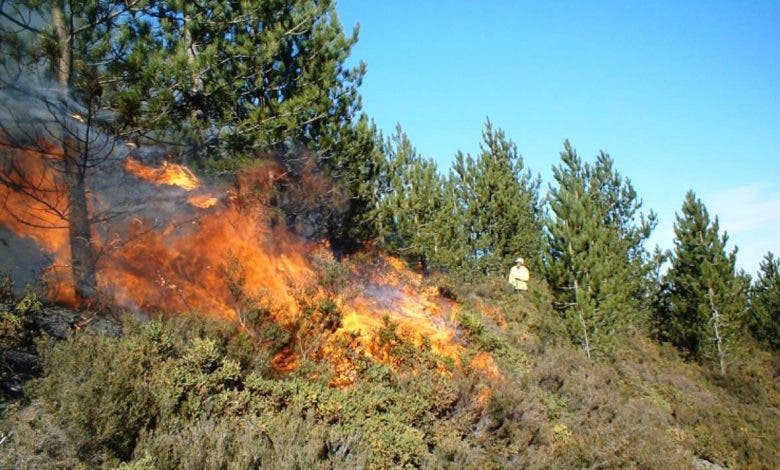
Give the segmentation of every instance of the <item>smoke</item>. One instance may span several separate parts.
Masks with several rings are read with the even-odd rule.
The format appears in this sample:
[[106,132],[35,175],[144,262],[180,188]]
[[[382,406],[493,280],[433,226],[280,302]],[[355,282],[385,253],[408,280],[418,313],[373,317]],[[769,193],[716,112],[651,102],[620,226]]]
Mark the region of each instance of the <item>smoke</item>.
[[14,295],[19,296],[24,294],[26,286],[35,286],[40,280],[44,270],[52,265],[53,261],[52,256],[47,256],[33,240],[19,235],[0,224],[0,275],[8,275],[14,282]]
[[[75,101],[64,97],[55,86],[30,76],[30,80],[3,81],[0,85],[0,227],[2,235],[0,250],[0,268],[17,280],[17,287],[46,278],[50,290],[58,293],[61,289],[53,281],[69,283],[70,254],[68,245],[69,207],[66,164],[63,157],[65,146],[76,149],[75,163],[83,167],[83,179],[88,199],[89,223],[94,239],[94,253],[98,266],[139,233],[139,223],[147,231],[183,224],[195,216],[195,210],[182,195],[182,190],[171,186],[159,187],[127,172],[123,166],[130,156],[140,162],[160,164],[168,155],[164,148],[150,146],[140,149],[99,130],[99,121]],[[53,299],[67,300],[51,293]]]

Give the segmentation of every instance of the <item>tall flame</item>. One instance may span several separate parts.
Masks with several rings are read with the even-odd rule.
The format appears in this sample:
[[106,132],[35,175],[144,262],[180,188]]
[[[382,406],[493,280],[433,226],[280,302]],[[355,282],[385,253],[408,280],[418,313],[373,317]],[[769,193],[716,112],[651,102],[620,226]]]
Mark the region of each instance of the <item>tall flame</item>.
[[[134,310],[173,313],[191,311],[224,319],[241,321],[246,299],[264,302],[280,326],[291,328],[305,320],[306,311],[301,308],[301,292],[311,299],[329,299],[341,312],[341,322],[324,337],[296,337],[284,356],[277,359],[277,367],[282,370],[292,370],[309,350],[303,342],[319,341],[312,350],[322,359],[328,359],[339,369],[345,370],[343,347],[347,344],[378,360],[393,362],[378,342],[378,332],[386,326],[386,318],[397,325],[399,334],[416,345],[429,344],[433,351],[458,362],[461,352],[454,315],[455,304],[422,287],[422,277],[406,268],[400,261],[386,257],[367,266],[351,261],[345,285],[330,291],[318,283],[318,270],[312,260],[327,250],[324,246],[295,237],[281,224],[271,224],[262,197],[257,200],[258,187],[267,193],[279,172],[272,167],[260,167],[241,176],[237,185],[221,198],[200,189],[197,195],[189,194],[203,186],[196,176],[185,166],[166,163],[157,168],[144,165],[131,156],[120,163],[123,170],[134,177],[157,186],[170,186],[174,195],[189,202],[190,210],[167,213],[151,199],[137,203],[159,209],[125,218],[119,239],[104,239],[95,229],[99,289],[111,296],[116,304]],[[0,222],[20,236],[32,237],[42,249],[54,255],[58,264],[68,266],[67,231],[31,227],[18,222],[9,210],[0,213]],[[5,188],[3,194],[12,207],[22,207],[24,197]],[[43,169],[40,158],[23,150],[19,155],[30,167]],[[336,384],[349,383],[348,373],[344,372]]]

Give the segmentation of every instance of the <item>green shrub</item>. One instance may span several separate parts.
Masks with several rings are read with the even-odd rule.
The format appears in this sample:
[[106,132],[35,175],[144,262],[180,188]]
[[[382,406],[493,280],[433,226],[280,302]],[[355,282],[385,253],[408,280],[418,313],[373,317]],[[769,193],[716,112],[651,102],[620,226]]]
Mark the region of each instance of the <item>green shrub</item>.
[[141,348],[134,347],[126,341],[118,341],[112,338],[81,333],[66,341],[56,344],[49,343],[43,347],[45,377],[35,383],[33,395],[44,400],[74,444],[80,458],[91,464],[98,464],[114,457],[125,460],[131,456],[141,431],[151,424],[156,414],[156,406],[153,393],[146,379],[148,371],[156,369],[160,365],[154,359],[147,356]]
[[340,293],[346,290],[351,274],[349,266],[345,263],[340,262],[324,250],[318,250],[312,257],[312,262],[317,278],[318,284],[331,294]]
[[25,335],[25,326],[23,317],[15,312],[11,312],[0,309],[0,348],[11,348],[23,342]]
[[37,293],[29,289],[27,293],[16,306],[15,309],[16,313],[20,315],[25,315],[40,314],[43,308],[43,304],[41,299]]
[[[330,363],[313,352],[294,374],[272,371],[271,358],[291,337],[273,321],[267,308],[246,309],[242,325],[184,316],[142,323],[125,318],[122,337],[106,337],[95,331],[80,331],[64,342],[42,341],[40,347],[45,375],[28,387],[27,405],[11,407],[0,421],[0,432],[8,436],[0,454],[0,467],[43,468],[111,467],[136,468],[360,468],[417,467],[432,468],[691,467],[695,457],[734,467],[778,467],[778,409],[780,403],[776,380],[779,361],[775,355],[757,349],[736,358],[729,374],[722,376],[681,360],[678,353],[638,334],[624,337],[610,354],[594,362],[569,343],[556,318],[547,318],[551,310],[498,292],[494,299],[470,301],[461,309],[458,339],[464,350],[460,363],[444,361],[386,317],[370,352],[387,355],[387,363],[373,361],[359,349],[349,350],[350,338],[342,339],[357,376],[352,387],[329,387]],[[338,303],[320,295],[307,297],[302,293],[301,306],[309,321],[291,334],[331,335],[338,315]],[[0,314],[3,339],[27,332],[28,320],[36,318],[34,297],[21,308]],[[485,377],[482,371],[469,368],[471,356],[487,350],[501,369],[501,377]],[[481,312],[481,303],[496,310]],[[316,346],[317,337],[304,339]]]

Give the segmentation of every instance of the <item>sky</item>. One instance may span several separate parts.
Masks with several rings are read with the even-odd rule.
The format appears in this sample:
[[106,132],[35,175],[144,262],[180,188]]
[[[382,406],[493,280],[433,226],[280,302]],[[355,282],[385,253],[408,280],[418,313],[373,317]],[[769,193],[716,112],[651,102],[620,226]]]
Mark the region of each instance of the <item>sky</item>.
[[346,31],[360,24],[360,39],[352,52],[351,63],[363,60],[369,69],[361,88],[364,110],[388,136],[399,122],[421,155],[437,160],[441,172],[447,173],[458,150],[476,155],[486,117],[515,141],[527,167],[542,176],[544,189],[551,182],[552,166],[557,164],[564,140],[568,138],[584,160],[593,161],[601,149],[613,156],[618,171],[630,179],[647,208],[657,212],[660,221],[650,243],[671,249],[674,219],[688,190],[694,190],[730,237],[730,247],[739,246],[737,265],[753,275],[767,251],[780,255],[780,1],[654,1],[578,2],[350,0],[337,0],[337,11]]

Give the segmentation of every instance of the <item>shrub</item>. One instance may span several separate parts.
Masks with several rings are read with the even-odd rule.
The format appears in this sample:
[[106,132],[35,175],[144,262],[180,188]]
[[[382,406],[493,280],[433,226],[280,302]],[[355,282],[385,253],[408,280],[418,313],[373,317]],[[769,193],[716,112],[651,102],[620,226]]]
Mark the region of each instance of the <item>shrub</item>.
[[[245,309],[244,326],[185,316],[141,323],[126,318],[122,336],[110,337],[85,329],[62,342],[41,341],[45,376],[28,388],[28,403],[10,407],[0,422],[0,430],[7,438],[0,453],[0,467],[71,468],[77,467],[184,468],[353,468],[420,467],[431,468],[690,467],[696,458],[728,466],[776,467],[780,462],[777,446],[780,397],[776,385],[778,357],[758,349],[739,357],[725,377],[681,360],[676,350],[657,345],[640,334],[623,337],[612,353],[594,362],[567,341],[556,341],[558,320],[529,302],[499,293],[492,299],[470,299],[461,311],[458,340],[463,348],[461,361],[444,362],[413,334],[386,319],[367,355],[358,349],[345,351],[355,374],[354,384],[340,389],[329,386],[329,364],[312,348],[310,356],[293,374],[273,371],[270,358],[290,339],[264,308]],[[309,322],[292,334],[310,333],[329,339],[339,314],[337,302],[319,293],[299,300]],[[22,307],[1,313],[3,338],[25,333],[36,303],[31,296]],[[469,365],[476,354],[493,357],[501,373],[492,374]],[[318,339],[309,337],[306,344],[317,346]]]
[[41,299],[37,293],[29,289],[27,293],[16,306],[15,309],[16,313],[20,315],[25,315],[40,314],[43,308],[43,304]]
[[14,311],[10,312],[2,309],[0,309],[0,348],[10,348],[22,343],[25,336],[25,326],[23,317]]
[[159,364],[144,353],[142,349],[127,341],[119,341],[103,336],[95,336],[82,333],[74,335],[72,339],[56,344],[46,344],[43,349],[45,377],[34,384],[33,395],[45,400],[46,405],[74,445],[80,458],[91,464],[99,464],[113,458],[126,459],[131,456],[141,431],[151,423],[157,413],[152,391],[145,379],[149,370],[154,370]]

